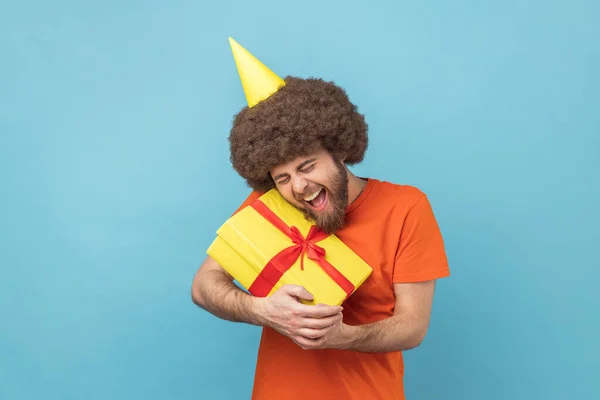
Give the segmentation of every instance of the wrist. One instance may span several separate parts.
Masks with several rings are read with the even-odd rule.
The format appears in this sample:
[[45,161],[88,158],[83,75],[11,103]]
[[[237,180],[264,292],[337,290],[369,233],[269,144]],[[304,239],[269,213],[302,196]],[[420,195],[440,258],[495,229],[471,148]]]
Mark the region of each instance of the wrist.
[[262,326],[270,326],[270,321],[268,317],[267,306],[267,297],[259,297],[249,296],[249,305],[250,313],[252,314],[256,324]]
[[360,326],[347,325],[343,324],[342,327],[340,341],[338,348],[341,350],[354,350],[359,342],[360,342],[361,332]]
[[223,303],[227,303],[230,314],[229,319],[239,322],[243,322],[254,325],[262,326],[264,323],[264,318],[261,304],[263,299],[254,296],[249,293],[243,291],[236,287],[234,291],[233,289],[223,301]]

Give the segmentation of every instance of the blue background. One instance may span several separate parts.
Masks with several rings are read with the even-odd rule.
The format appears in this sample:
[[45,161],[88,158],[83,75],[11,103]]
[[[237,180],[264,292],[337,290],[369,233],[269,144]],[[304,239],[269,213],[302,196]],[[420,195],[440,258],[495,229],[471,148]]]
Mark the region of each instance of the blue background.
[[429,195],[445,238],[453,276],[438,284],[429,335],[421,347],[406,353],[406,388],[410,399],[600,399],[600,312],[598,247],[600,240],[600,111],[600,6],[594,1],[489,1],[421,2],[273,1],[202,2],[194,1],[2,1],[0,24],[0,399],[249,399],[260,329],[221,321],[192,305],[190,283],[218,226],[246,196],[248,190],[229,165],[227,137],[231,119],[245,101],[227,39],[230,35],[280,75],[320,76],[340,83],[368,118],[371,142],[365,163],[353,169],[356,173],[417,186]]

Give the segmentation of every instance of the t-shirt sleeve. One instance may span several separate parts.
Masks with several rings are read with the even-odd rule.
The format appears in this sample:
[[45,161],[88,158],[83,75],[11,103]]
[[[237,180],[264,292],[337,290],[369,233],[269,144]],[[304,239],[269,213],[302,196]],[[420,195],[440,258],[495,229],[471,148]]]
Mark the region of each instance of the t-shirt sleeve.
[[415,204],[407,214],[402,227],[399,246],[396,254],[394,267],[393,278],[393,283],[406,283],[423,281],[447,277],[450,273],[442,235],[430,204],[427,198],[424,194]]
[[234,215],[249,205],[263,194],[256,191],[252,191],[247,197],[245,200],[232,215]]

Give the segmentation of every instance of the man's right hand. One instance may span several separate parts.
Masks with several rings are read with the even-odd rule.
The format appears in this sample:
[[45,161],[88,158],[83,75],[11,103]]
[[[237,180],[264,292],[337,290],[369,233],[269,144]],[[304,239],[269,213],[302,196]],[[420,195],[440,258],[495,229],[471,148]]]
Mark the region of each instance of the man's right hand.
[[337,324],[341,323],[343,307],[339,306],[331,306],[322,304],[312,305],[302,304],[300,300],[312,301],[313,297],[303,286],[291,285],[284,285],[270,296],[261,299],[259,312],[264,320],[264,325],[268,326],[294,340],[298,337],[313,339],[319,339]]

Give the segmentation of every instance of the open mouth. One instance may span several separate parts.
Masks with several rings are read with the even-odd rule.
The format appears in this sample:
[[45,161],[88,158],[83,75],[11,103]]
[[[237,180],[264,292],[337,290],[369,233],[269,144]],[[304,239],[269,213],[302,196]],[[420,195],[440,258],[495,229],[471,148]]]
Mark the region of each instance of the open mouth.
[[320,189],[309,196],[304,197],[303,200],[313,209],[317,211],[321,211],[325,209],[327,205],[327,192],[324,188],[320,188]]

